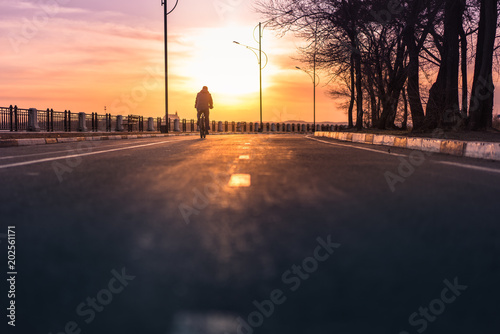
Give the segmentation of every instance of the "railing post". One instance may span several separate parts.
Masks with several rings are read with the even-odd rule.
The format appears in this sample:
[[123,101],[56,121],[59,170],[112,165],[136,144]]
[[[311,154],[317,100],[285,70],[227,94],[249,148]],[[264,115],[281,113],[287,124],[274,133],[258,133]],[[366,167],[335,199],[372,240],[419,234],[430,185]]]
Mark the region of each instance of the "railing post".
[[178,132],[182,131],[180,129],[180,120],[178,119],[174,119],[174,132]]
[[18,129],[18,108],[16,104],[14,107],[14,120],[15,130],[17,133]]
[[148,120],[148,126],[147,130],[148,132],[152,132],[155,131],[154,126],[154,119],[153,117],[149,117]]
[[50,131],[53,132],[54,132],[54,113],[53,109],[50,109]]
[[122,115],[118,115],[117,118],[116,128],[115,130],[119,132],[120,132],[124,131],[123,122],[123,117]]
[[68,110],[68,132],[71,132],[71,112],[72,111]]
[[13,129],[13,107],[11,104],[9,108],[10,122],[10,130],[12,133]]
[[63,120],[64,128],[64,132],[67,132],[68,128],[67,130],[67,110],[65,110],[64,113],[64,122]]
[[38,123],[38,110],[35,108],[30,108],[28,111],[28,131],[38,132],[40,131],[40,127]]
[[87,131],[86,122],[86,113],[82,112],[81,112],[79,113],[78,114],[78,122],[79,120],[78,131],[81,132],[85,132]]

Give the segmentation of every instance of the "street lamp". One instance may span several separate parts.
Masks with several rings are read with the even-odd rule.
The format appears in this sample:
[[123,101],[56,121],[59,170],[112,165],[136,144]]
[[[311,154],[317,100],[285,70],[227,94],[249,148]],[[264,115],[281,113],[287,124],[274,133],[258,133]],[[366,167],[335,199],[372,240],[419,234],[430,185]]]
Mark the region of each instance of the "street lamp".
[[161,4],[164,8],[164,42],[165,64],[165,115],[166,125],[165,132],[169,133],[168,132],[168,53],[167,32],[168,32],[167,28],[168,26],[167,17],[170,13],[174,11],[178,4],[178,0],[176,2],[173,8],[169,12],[167,6],[167,0],[161,0]]
[[320,79],[318,75],[317,77],[316,70],[316,59],[314,58],[313,74],[311,76],[311,73],[297,66],[296,65],[296,69],[302,70],[310,76],[313,82],[313,132],[317,131],[316,130],[316,119],[315,115],[316,107],[316,87],[320,84]]
[[[262,81],[262,71],[267,65],[268,61],[268,57],[266,53],[262,49],[262,34],[263,30],[261,21],[254,29],[254,40],[255,38],[255,30],[259,27],[259,36],[258,40],[259,48],[254,48],[240,43],[235,41],[233,43],[243,46],[252,51],[256,55],[258,59],[259,69],[260,91],[260,123],[259,132],[263,132],[263,127],[262,110],[263,106]],[[266,58],[266,64],[262,67],[262,54],[264,54]],[[258,51],[258,55],[256,52],[254,51]],[[265,22],[268,23],[269,21]]]

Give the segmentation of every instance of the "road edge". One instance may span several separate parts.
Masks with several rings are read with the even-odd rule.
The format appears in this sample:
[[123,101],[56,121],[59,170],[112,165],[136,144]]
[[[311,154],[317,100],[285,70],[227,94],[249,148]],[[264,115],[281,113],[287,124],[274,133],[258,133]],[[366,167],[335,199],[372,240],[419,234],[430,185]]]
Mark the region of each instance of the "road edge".
[[[467,141],[451,140],[439,138],[422,138],[386,135],[367,134],[346,132],[329,132],[319,131],[314,133],[314,137],[321,137],[335,139],[340,141],[393,147],[410,149],[456,156],[488,160],[500,161],[500,143],[472,141]],[[438,132],[436,136],[440,135]]]
[[120,140],[152,138],[172,137],[185,136],[199,136],[198,132],[192,133],[164,134],[123,135],[117,134],[108,135],[84,136],[65,137],[57,138],[30,138],[8,139],[0,140],[0,148],[8,147],[27,146],[44,145],[48,144],[67,143],[86,141]]

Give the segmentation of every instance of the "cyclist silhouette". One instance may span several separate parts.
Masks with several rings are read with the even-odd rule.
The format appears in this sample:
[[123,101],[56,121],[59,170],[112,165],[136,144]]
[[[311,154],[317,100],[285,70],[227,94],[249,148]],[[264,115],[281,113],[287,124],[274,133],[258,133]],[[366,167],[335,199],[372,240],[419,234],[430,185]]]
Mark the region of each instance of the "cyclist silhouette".
[[195,107],[197,110],[198,126],[199,122],[201,113],[205,114],[205,121],[206,126],[205,126],[207,134],[210,128],[209,115],[209,110],[214,108],[213,107],[213,100],[207,86],[204,86],[201,91],[197,94],[195,105]]

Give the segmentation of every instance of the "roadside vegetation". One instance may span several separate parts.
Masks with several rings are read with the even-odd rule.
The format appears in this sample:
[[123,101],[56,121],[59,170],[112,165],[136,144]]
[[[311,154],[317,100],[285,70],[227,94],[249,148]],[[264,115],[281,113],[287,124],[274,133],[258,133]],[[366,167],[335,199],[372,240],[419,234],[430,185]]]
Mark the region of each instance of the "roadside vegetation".
[[415,132],[428,132],[437,128],[455,132],[477,130],[493,132],[500,128],[498,119],[493,116],[494,94],[495,90],[493,76],[499,73],[500,43],[499,2],[494,0],[259,0],[256,9],[268,19],[267,25],[281,34],[293,33],[307,42],[307,46],[299,49],[298,59],[310,66],[318,66],[334,85],[331,92],[332,96],[347,102],[346,106],[349,129],[411,130]]

